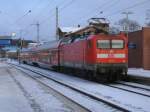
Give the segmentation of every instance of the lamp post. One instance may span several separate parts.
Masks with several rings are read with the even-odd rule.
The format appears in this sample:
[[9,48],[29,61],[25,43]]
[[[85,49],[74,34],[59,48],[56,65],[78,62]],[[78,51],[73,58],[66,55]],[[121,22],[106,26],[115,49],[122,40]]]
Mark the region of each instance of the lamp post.
[[19,65],[21,63],[20,56],[22,55],[20,55],[22,48],[22,31],[24,30],[20,29],[19,31],[20,35],[20,37],[18,41],[18,57]]
[[[24,30],[20,29],[19,34],[20,32],[20,37],[18,41],[19,46],[18,44],[18,51],[17,49],[18,55],[18,57],[19,65],[21,60],[20,59],[20,55],[22,48],[22,31]],[[31,14],[31,10],[28,10],[23,16],[18,19],[17,20],[15,23],[21,20],[21,19],[25,19],[23,18],[28,15],[30,12]]]

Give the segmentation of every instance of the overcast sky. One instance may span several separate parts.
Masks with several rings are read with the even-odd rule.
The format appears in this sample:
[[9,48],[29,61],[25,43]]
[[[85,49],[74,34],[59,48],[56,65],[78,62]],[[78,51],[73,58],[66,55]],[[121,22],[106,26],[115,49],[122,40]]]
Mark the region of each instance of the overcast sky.
[[[18,38],[19,34],[19,30],[22,30],[22,36],[26,39],[31,39],[36,40],[36,29],[35,25],[31,25],[31,24],[35,24],[38,20],[40,24],[40,40],[43,41],[50,40],[54,40],[55,38],[55,7],[58,6],[59,8],[59,26],[67,27],[70,26],[77,26],[79,23],[82,27],[87,25],[87,20],[92,17],[105,17],[109,20],[112,25],[120,19],[126,16],[120,13],[127,11],[131,11],[134,13],[131,15],[129,15],[129,18],[137,21],[143,26],[145,23],[146,14],[145,14],[147,9],[150,9],[150,0],[0,0],[0,35],[8,35],[12,33],[12,32],[16,32]],[[28,13],[29,10],[31,10],[31,13]],[[103,14],[99,13],[103,11]]]

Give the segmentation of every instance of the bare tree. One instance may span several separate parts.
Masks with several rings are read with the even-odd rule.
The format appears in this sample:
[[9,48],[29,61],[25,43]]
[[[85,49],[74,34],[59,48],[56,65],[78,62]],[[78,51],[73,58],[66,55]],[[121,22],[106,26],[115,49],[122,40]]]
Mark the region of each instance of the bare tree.
[[118,27],[112,26],[109,28],[109,33],[112,34],[116,34],[120,33],[120,31]]
[[115,24],[119,25],[122,30],[125,30],[126,25],[128,27],[128,31],[131,32],[136,31],[141,29],[141,27],[139,23],[137,21],[133,20],[128,20],[125,18],[121,19]]

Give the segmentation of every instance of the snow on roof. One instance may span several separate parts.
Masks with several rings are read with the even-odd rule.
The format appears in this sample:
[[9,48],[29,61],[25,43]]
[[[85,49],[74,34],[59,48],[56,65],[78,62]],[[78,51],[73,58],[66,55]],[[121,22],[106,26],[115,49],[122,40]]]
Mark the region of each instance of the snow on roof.
[[40,45],[27,48],[22,49],[22,52],[34,51],[41,50],[46,50],[52,48],[58,48],[58,47],[60,43],[60,41],[54,40],[55,41],[46,42]]
[[99,24],[100,23],[105,24],[109,24],[109,21],[104,18],[93,18],[89,19],[89,21],[90,23],[94,23]]
[[0,36],[0,39],[12,39],[12,36]]
[[60,30],[63,32],[70,33],[75,32],[83,28],[81,27],[60,27]]
[[58,47],[60,43],[60,41],[55,40],[53,41],[48,42],[41,44],[43,45],[37,46],[37,50],[40,50],[52,48],[58,48]]
[[38,43],[30,43],[29,42],[28,47],[34,47],[38,45]]

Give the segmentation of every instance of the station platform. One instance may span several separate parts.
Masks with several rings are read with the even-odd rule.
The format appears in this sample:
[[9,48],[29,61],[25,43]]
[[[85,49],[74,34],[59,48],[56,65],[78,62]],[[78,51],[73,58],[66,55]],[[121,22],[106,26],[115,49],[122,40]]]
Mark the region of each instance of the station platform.
[[11,70],[12,68],[6,64],[1,62],[0,63],[0,111],[3,112],[33,112],[29,104],[24,95],[18,86],[15,82],[13,78],[11,77],[16,73]]
[[47,88],[36,81],[29,77],[28,76],[28,75],[5,62],[6,61],[0,61],[0,112],[59,112],[63,111],[64,112],[71,112],[73,109],[73,112],[77,112],[78,108],[71,103],[68,103],[68,101],[62,97],[61,97],[48,88]]

